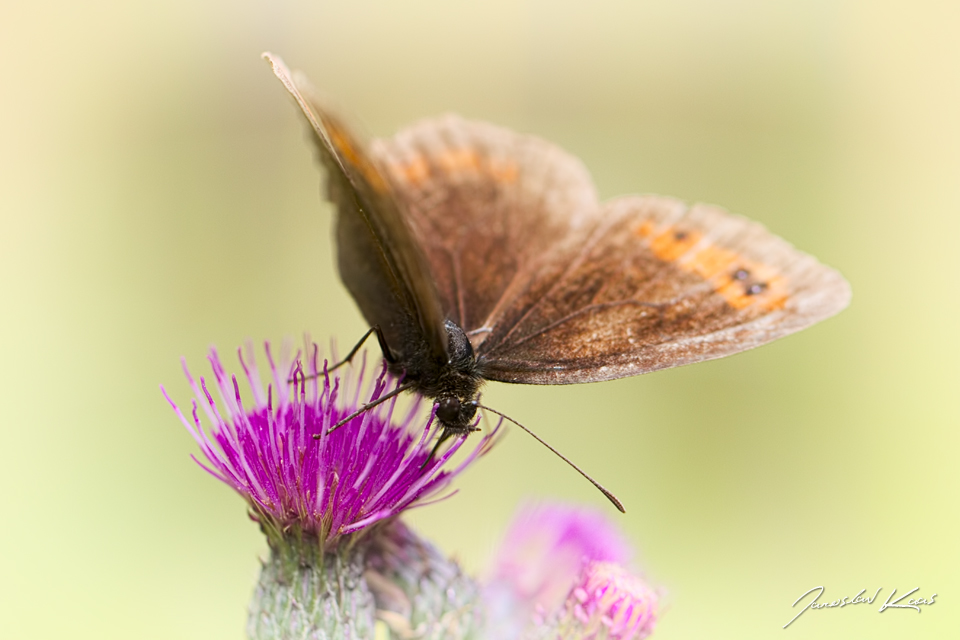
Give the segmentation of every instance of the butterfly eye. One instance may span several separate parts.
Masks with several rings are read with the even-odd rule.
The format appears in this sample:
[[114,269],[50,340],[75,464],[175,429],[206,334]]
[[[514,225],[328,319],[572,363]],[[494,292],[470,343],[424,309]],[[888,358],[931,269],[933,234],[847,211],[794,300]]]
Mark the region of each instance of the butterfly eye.
[[436,415],[438,419],[441,423],[452,423],[458,421],[460,416],[461,404],[458,398],[449,396],[439,399]]

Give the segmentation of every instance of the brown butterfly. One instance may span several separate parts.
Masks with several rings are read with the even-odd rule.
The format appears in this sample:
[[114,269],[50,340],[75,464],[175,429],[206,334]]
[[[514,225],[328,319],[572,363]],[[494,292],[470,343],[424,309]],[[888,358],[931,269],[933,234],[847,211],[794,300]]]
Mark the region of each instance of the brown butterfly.
[[[842,276],[754,223],[718,208],[659,196],[625,196],[601,203],[582,163],[547,141],[451,115],[420,122],[364,149],[331,112],[310,97],[306,82],[291,75],[279,58],[264,54],[311,124],[319,158],[326,170],[328,196],[337,208],[336,235],[340,276],[377,336],[389,369],[403,379],[393,395],[409,388],[433,400],[444,437],[471,432],[481,385],[486,380],[532,384],[570,384],[614,379],[716,358],[753,348],[804,328],[839,312],[849,303],[850,288]],[[621,509],[619,501],[587,476]]]

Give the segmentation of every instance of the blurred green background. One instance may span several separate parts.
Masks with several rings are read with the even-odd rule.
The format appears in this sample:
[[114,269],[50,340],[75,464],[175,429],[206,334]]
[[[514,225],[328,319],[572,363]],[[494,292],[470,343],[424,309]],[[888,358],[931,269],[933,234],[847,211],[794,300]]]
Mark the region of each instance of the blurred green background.
[[[958,332],[960,255],[960,6],[954,2],[791,1],[519,2],[52,2],[0,4],[0,281],[3,417],[0,450],[0,636],[7,638],[242,638],[247,604],[265,545],[240,500],[189,461],[195,446],[159,394],[158,383],[186,401],[178,357],[185,354],[198,373],[211,343],[228,355],[244,340],[334,336],[349,344],[366,328],[331,266],[330,211],[320,204],[318,175],[299,115],[258,54],[270,49],[297,67],[376,135],[388,135],[416,118],[453,111],[547,137],[584,159],[604,196],[655,191],[720,204],[755,219],[844,273],[853,285],[853,305],[840,316],[778,343],[728,359],[616,382],[560,388],[488,386],[487,403],[521,419],[616,491],[629,510],[620,518],[585,481],[518,432],[462,478],[458,497],[414,513],[413,523],[472,570],[481,572],[515,506],[528,496],[580,501],[609,511],[638,546],[638,561],[669,602],[656,638],[944,638],[960,627]],[[824,584],[824,601],[880,588],[939,594],[927,610],[875,612],[879,604],[807,613],[784,632],[798,595]]]

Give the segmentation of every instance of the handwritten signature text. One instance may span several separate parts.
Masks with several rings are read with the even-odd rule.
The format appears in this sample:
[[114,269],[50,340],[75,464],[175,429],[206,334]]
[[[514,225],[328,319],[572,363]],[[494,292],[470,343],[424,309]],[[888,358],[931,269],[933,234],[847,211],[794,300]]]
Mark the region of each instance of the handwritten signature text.
[[[865,596],[866,589],[862,590],[852,598],[845,597],[829,602],[819,602],[824,590],[823,585],[811,589],[804,593],[791,605],[795,607],[810,595],[816,593],[807,603],[783,628],[787,628],[804,613],[808,610],[816,610],[830,608],[841,608],[846,606],[862,604],[873,604],[882,590],[882,587],[877,589],[870,598]],[[881,613],[888,609],[911,609],[921,612],[921,606],[928,606],[935,603],[936,593],[928,597],[919,597],[911,598],[904,603],[904,599],[919,591],[920,587],[917,587],[895,599],[897,589],[893,590],[877,611]]]

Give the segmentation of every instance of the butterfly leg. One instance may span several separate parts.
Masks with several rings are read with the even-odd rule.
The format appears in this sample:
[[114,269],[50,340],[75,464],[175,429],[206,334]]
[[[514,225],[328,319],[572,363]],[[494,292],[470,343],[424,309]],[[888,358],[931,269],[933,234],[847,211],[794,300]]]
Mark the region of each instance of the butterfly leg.
[[[340,420],[326,431],[324,435],[328,435],[333,432],[363,413],[377,406],[399,394],[414,387],[414,383],[406,383],[385,394],[374,400],[363,405],[357,410],[346,417]],[[319,433],[312,436],[317,440],[323,436]]]
[[385,337],[379,325],[374,325],[365,333],[344,359],[332,366],[328,367],[328,371],[332,371],[345,364],[352,361],[353,358],[370,335],[375,333],[384,358],[388,364],[393,364],[397,361],[386,342]]
[[[376,333],[381,350],[384,358],[388,364],[396,363],[396,359],[391,352],[381,329],[378,325],[373,325],[361,338],[344,359],[333,365],[328,367],[327,372],[332,371],[351,361],[370,335]],[[319,372],[314,374],[303,376],[306,381],[323,375]],[[287,381],[291,383],[295,382],[295,378],[291,378]]]

